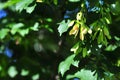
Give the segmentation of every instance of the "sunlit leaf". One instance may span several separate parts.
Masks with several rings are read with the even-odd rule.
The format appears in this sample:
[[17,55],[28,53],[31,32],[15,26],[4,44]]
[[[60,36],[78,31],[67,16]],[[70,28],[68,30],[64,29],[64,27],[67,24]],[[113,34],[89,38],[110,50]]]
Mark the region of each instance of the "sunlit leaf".
[[78,60],[75,61],[71,64],[74,65],[76,67],[78,67],[80,61]]
[[73,75],[69,75],[67,76],[67,80],[69,80],[76,77],[79,78],[81,79],[79,80],[97,80],[97,74],[94,75],[95,72],[91,72],[90,70],[80,69],[82,70],[77,72]]
[[105,17],[105,19],[108,25],[109,24],[111,23],[109,19]]
[[71,23],[68,24],[68,27],[74,26],[73,25],[75,21],[73,20],[69,22]]
[[67,31],[69,27],[68,26],[68,25],[70,21],[69,19],[66,23],[65,20],[63,20],[63,21],[59,23],[58,31],[60,35],[60,36],[65,32]]
[[29,29],[21,29],[17,31],[19,32],[18,33],[23,37],[27,34],[29,33]]
[[19,29],[25,25],[22,23],[18,23],[17,24],[13,24],[13,25],[8,27],[13,28],[11,30],[11,34],[15,35],[16,31],[17,33]]
[[36,4],[32,5],[34,6],[28,7],[26,9],[27,14],[28,13],[32,13],[33,12],[35,7],[36,7]]
[[0,39],[4,39],[8,33],[9,31],[9,29],[4,29],[6,28],[0,30]]
[[68,0],[71,2],[79,2],[81,0]]
[[120,67],[120,58],[117,62],[117,66]]
[[0,9],[6,8],[12,6],[21,1],[22,0],[8,0],[8,1],[4,3],[0,3]]
[[57,5],[58,4],[58,0],[53,0],[54,4]]
[[32,76],[32,80],[38,80],[40,76],[38,75],[40,74],[36,74]]
[[120,41],[120,38],[116,36],[114,36],[115,40]]
[[39,26],[39,23],[37,22],[34,24],[35,25],[29,28],[34,31],[38,31],[39,29],[38,30]]
[[105,21],[106,19],[107,24],[111,24],[112,22],[111,16],[109,12],[106,12],[105,17]]
[[53,20],[50,18],[49,18],[44,19],[48,22],[52,22]]
[[2,70],[2,66],[0,64],[0,72]]
[[8,73],[11,78],[14,78],[18,73],[15,66],[11,66],[10,68],[9,66]]
[[24,69],[22,69],[21,74],[21,76],[27,76],[29,73],[29,71]]
[[74,60],[75,54],[72,55],[66,58],[66,60],[61,62],[58,69],[58,72],[61,73],[62,77],[66,71],[69,70],[69,69],[71,65],[74,61],[73,58]]
[[113,51],[118,47],[115,45],[110,45],[106,47],[105,50],[108,51]]
[[[21,0],[20,2],[16,4],[16,10],[20,12],[24,9],[28,9],[26,8],[35,0]],[[32,9],[33,9],[33,8],[32,7]]]

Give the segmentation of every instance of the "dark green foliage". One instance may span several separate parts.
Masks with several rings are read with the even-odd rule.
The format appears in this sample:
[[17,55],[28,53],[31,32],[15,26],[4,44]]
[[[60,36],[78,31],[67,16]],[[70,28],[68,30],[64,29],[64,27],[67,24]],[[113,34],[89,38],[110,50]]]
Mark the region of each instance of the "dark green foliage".
[[75,78],[82,80],[120,80],[120,26],[119,28],[120,22],[120,0],[94,0],[96,1],[90,0],[1,0],[0,3],[0,80],[9,80],[13,79],[14,80],[75,80]]

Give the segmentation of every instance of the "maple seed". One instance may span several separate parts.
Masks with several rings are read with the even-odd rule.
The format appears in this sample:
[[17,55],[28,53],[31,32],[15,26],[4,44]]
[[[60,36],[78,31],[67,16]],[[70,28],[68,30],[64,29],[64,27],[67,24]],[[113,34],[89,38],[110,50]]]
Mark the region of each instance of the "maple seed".
[[79,31],[79,24],[75,24],[69,33],[69,35],[75,35],[75,37],[76,37]]
[[80,33],[80,38],[83,42],[84,38],[84,34],[82,33]]
[[81,20],[82,16],[82,12],[78,12],[80,13],[77,13],[76,19],[79,20]]
[[79,29],[79,25],[77,23],[73,28],[73,30],[78,30]]
[[83,29],[82,33],[85,34],[87,33],[87,29],[85,29],[87,28]]

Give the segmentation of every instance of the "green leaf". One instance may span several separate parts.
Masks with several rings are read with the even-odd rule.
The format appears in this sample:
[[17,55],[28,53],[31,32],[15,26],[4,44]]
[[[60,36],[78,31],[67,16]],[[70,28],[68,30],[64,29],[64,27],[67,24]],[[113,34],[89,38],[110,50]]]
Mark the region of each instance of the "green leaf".
[[72,64],[73,65],[76,67],[78,67],[80,61],[79,60],[75,60]]
[[4,39],[8,33],[9,31],[9,29],[4,29],[6,28],[0,30],[0,39]]
[[43,27],[45,28],[51,32],[54,32],[52,28],[48,25],[47,24]]
[[105,19],[107,23],[108,24],[112,23],[111,22],[106,16]]
[[53,0],[54,4],[57,5],[58,4],[58,0]]
[[2,66],[0,64],[0,71],[2,71]]
[[117,64],[118,67],[120,67],[120,59],[118,59]]
[[10,66],[8,70],[8,75],[12,78],[14,78],[18,73],[18,71],[17,71],[15,66]]
[[7,2],[1,3],[0,4],[0,9],[6,8],[12,6],[21,1],[22,0],[8,0]]
[[38,80],[40,76],[38,72],[37,74],[36,74],[32,76],[32,80]]
[[72,79],[70,78],[75,78],[76,77],[81,79],[79,80],[97,80],[97,74],[94,75],[95,71],[93,72],[90,71],[90,70],[80,69],[82,70],[77,72],[73,75],[69,75],[66,77],[67,79],[68,80]]
[[81,0],[69,0],[69,2],[79,2]]
[[115,45],[110,45],[106,47],[105,50],[108,51],[113,51],[118,47]]
[[120,38],[116,36],[114,36],[115,40],[120,41]]
[[108,24],[112,23],[112,21],[111,16],[109,12],[106,12],[105,17],[105,19],[107,23]]
[[58,28],[58,32],[60,33],[60,36],[65,32],[67,31],[69,27],[68,26],[68,25],[70,21],[69,19],[66,23],[65,20],[63,20],[63,21],[58,24],[60,24]]
[[0,3],[0,9],[1,11],[4,7],[4,4],[6,3]]
[[48,22],[52,22],[53,20],[50,18],[49,18],[44,19]]
[[109,72],[104,72],[105,78],[104,76],[105,80],[116,80],[114,74]]
[[93,30],[97,31],[99,27],[98,26],[98,21],[93,22],[91,25],[90,23],[90,28]]
[[36,6],[36,4],[32,5],[34,6],[28,7],[26,9],[27,14],[28,13],[32,13],[34,9]]
[[117,12],[119,12],[120,14],[120,1],[118,1],[120,0],[116,1],[116,8]]
[[108,44],[108,42],[105,36],[104,37],[103,43],[105,44],[106,47]]
[[100,32],[97,40],[98,44],[103,43],[103,32],[101,30]]
[[35,25],[29,28],[34,31],[38,31],[39,25],[39,23],[37,22],[34,24]]
[[120,13],[120,4],[119,0],[114,3],[116,4],[111,4],[111,8],[110,6],[111,11],[113,14],[114,15],[119,15]]
[[35,0],[21,0],[20,2],[16,4],[16,10],[20,12],[24,9],[28,9],[26,8]]
[[13,24],[13,25],[8,27],[13,28],[11,30],[11,34],[15,35],[16,33],[16,31],[17,33],[19,29],[25,25],[22,23],[16,23],[18,24]]
[[75,22],[75,20],[73,20],[69,22],[68,27],[74,26],[73,25]]
[[22,69],[21,72],[21,76],[27,76],[29,73],[29,71],[24,69]]
[[105,25],[103,29],[105,35],[106,35],[108,39],[111,39],[111,37],[108,29]]
[[85,56],[86,58],[87,52],[87,48],[83,48],[83,54],[82,52],[84,58]]
[[95,39],[97,35],[98,31],[96,31],[92,37],[92,40],[96,40]]
[[21,30],[22,29],[18,30],[18,33],[23,37],[27,34],[29,33],[29,29],[23,29]]
[[78,42],[71,48],[71,52],[72,50],[76,55],[79,48],[80,44],[79,42]]
[[58,69],[58,72],[61,73],[62,77],[66,71],[69,70],[69,69],[71,65],[74,61],[73,58],[74,60],[75,54],[74,54],[70,56],[69,56],[66,60],[61,62]]

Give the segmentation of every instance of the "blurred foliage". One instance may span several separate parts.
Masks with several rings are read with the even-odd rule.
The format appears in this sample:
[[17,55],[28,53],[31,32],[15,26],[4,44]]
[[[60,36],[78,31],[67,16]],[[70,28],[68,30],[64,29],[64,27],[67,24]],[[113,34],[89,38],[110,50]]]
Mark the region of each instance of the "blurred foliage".
[[94,0],[96,1],[90,0],[0,0],[0,80],[120,80],[120,32],[120,1],[118,0]]

